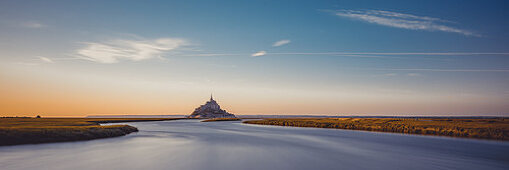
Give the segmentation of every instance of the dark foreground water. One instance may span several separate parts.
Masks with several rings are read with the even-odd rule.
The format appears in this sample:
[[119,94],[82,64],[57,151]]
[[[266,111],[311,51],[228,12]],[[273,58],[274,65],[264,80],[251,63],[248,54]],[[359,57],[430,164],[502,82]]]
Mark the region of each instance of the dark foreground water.
[[35,170],[39,169],[66,170],[131,169],[141,170],[162,169],[172,169],[176,170],[195,169],[214,170],[239,169],[310,169],[465,169],[485,170],[490,169],[509,169],[509,142],[504,142],[424,136],[329,129],[301,128],[252,125],[246,125],[239,122],[200,122],[196,120],[180,120],[176,121],[127,123],[139,128],[140,132],[121,137],[88,141],[0,147],[0,170]]

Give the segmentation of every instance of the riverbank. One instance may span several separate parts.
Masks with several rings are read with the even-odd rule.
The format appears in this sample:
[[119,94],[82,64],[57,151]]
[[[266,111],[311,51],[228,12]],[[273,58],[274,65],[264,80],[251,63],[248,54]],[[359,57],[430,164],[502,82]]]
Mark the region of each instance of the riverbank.
[[115,125],[101,126],[100,123],[115,123],[130,122],[153,121],[159,121],[176,120],[181,118],[0,118],[0,146],[8,145],[31,144],[57,142],[77,141],[122,136],[139,130],[135,127],[126,125]]
[[457,119],[435,118],[273,118],[275,119],[252,120],[242,122],[250,124],[286,126],[305,127],[330,128],[384,132],[405,133],[410,134],[431,135],[457,137],[502,140],[509,140],[509,119],[500,118],[486,119]]
[[239,121],[243,119],[237,118],[214,118],[210,119],[207,119],[200,122],[208,122],[223,121]]

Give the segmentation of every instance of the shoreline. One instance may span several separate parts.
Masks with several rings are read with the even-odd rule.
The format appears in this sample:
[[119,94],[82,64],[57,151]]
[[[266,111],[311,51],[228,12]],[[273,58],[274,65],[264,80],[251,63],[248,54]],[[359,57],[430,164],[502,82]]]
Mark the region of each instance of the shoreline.
[[403,119],[381,118],[297,118],[271,118],[273,119],[252,120],[241,122],[246,124],[280,126],[296,127],[319,128],[353,130],[407,134],[424,135],[431,136],[452,137],[505,141],[509,141],[509,120],[503,119],[480,119],[476,120],[468,119],[457,119],[453,120],[449,119],[424,119],[420,120],[416,119]]
[[49,143],[62,142],[81,141],[105,138],[124,136],[134,132],[138,132],[138,128],[128,125],[99,125],[102,123],[117,123],[134,122],[157,121],[166,121],[184,119],[185,118],[0,118],[0,146],[8,146],[26,144],[32,144]]
[[210,122],[225,121],[240,121],[243,119],[237,118],[213,118],[209,119],[206,119],[199,122]]

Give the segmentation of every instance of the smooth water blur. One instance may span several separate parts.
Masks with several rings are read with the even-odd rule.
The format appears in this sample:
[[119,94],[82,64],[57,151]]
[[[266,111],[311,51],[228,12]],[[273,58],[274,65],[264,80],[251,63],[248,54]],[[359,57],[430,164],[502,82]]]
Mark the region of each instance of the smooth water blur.
[[5,170],[46,169],[56,170],[107,169],[141,169],[145,170],[158,169],[278,169],[484,169],[509,169],[509,142],[505,142],[398,134],[329,129],[284,127],[240,124],[240,122],[200,122],[196,120],[179,120],[175,121],[127,123],[139,128],[140,132],[121,137],[88,141],[0,147],[0,169]]

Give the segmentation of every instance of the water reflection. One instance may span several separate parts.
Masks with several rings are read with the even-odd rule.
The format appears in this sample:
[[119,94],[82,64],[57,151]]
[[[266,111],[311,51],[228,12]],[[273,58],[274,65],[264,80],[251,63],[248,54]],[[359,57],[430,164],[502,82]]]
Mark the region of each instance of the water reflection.
[[245,125],[238,122],[211,122],[203,123],[196,120],[178,120],[180,121],[128,123],[139,128],[140,132],[123,137],[77,142],[0,147],[0,164],[2,170],[21,169],[71,169],[75,170],[86,169],[272,169],[431,169],[509,169],[509,142],[503,142],[409,135],[342,130]]

